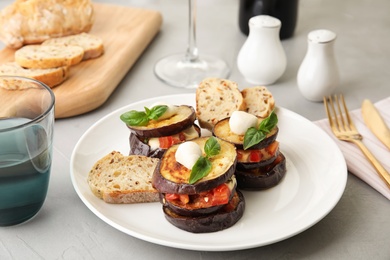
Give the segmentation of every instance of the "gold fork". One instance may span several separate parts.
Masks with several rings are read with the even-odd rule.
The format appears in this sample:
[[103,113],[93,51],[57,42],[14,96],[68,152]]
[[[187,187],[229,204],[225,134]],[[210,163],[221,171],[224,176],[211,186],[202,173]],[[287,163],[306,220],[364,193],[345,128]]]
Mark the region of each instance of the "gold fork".
[[[363,137],[357,130],[350,117],[343,95],[342,94],[338,97],[336,94],[333,101],[332,97],[324,97],[323,99],[326,111],[332,131],[336,137],[340,140],[354,143],[360,148],[363,153],[374,167],[377,172],[387,185],[390,189],[390,175],[386,170],[368,149],[362,141]],[[336,104],[337,110],[336,112],[335,104]],[[344,113],[342,110],[343,107]],[[342,105],[341,107],[340,102]]]

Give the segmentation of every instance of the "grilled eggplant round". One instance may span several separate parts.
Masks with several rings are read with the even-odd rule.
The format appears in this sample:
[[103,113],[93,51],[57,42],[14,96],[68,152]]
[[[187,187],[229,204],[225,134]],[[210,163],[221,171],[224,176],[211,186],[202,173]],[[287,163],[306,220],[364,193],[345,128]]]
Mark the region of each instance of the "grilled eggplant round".
[[[129,154],[133,155],[142,155],[155,158],[161,158],[164,153],[165,153],[166,149],[162,148],[151,149],[153,148],[145,142],[149,139],[140,137],[133,133],[130,133],[129,141],[130,145],[130,150]],[[201,134],[201,130],[199,126],[195,124],[194,124],[189,127],[193,126],[196,132],[198,133],[197,136],[198,138]],[[183,142],[191,139],[185,139],[187,140],[182,140]]]
[[238,187],[239,189],[248,190],[262,190],[270,188],[276,186],[282,180],[285,175],[286,171],[286,158],[280,151],[278,156],[274,162],[266,166],[258,168],[246,170],[238,169],[236,170],[235,175],[237,179]]
[[[229,122],[230,118],[226,118],[216,123],[212,131],[213,135],[221,139],[234,144],[238,149],[243,149],[244,137],[244,135],[239,135],[232,132],[230,128]],[[250,149],[261,149],[266,147],[276,140],[278,133],[279,130],[277,126],[276,126],[268,133],[265,139],[264,139],[259,143],[251,147]],[[258,119],[259,124],[264,119]]]
[[[212,168],[208,175],[193,184],[189,184],[189,177],[192,171],[176,161],[175,156],[176,151],[180,145],[174,145],[167,149],[156,168],[152,178],[152,186],[161,193],[180,194],[195,194],[212,189],[213,188],[228,181],[235,172],[237,159],[236,150],[234,145],[228,142],[218,139],[218,141],[221,147],[220,153],[210,158],[212,164]],[[203,148],[209,137],[201,137],[191,141],[198,143],[201,148],[204,154]]]
[[230,201],[229,204],[225,205],[215,213],[202,216],[191,217],[189,216],[183,216],[175,213],[172,209],[167,206],[163,206],[163,210],[166,218],[171,224],[183,230],[194,233],[202,233],[215,232],[223,230],[228,228],[234,225],[243,215],[245,208],[245,202],[243,194],[237,190],[233,197]]
[[193,124],[196,118],[195,111],[193,107],[185,105],[180,105],[182,106],[178,106],[178,113],[169,118],[160,121],[156,120],[152,120],[145,126],[133,126],[127,125],[131,132],[135,134],[140,137],[156,137],[167,136],[179,133]]

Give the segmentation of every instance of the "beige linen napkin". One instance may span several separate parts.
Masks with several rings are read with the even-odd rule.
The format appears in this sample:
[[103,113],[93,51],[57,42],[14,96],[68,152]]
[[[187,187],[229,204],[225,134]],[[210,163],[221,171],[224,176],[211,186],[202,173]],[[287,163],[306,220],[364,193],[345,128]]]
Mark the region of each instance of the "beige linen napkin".
[[[333,134],[329,125],[328,118],[313,122],[326,131],[336,142],[344,155],[349,171],[367,183],[390,200],[390,190],[379,176],[371,164],[356,145],[343,141],[338,140]],[[363,142],[377,159],[378,159],[386,170],[390,173],[390,150],[383,144],[376,137],[368,128],[365,124],[361,113],[361,109],[357,109],[350,112],[351,117],[356,127],[363,137]],[[390,97],[386,98],[386,99],[379,101],[374,104],[389,127],[390,123]]]

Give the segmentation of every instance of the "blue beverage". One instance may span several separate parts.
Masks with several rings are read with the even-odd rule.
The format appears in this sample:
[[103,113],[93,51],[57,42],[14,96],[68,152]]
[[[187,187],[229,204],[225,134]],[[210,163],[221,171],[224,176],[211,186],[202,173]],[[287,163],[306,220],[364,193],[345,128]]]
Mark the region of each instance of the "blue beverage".
[[[0,226],[6,226],[21,223],[29,219],[37,213],[43,205],[47,192],[49,181],[51,162],[51,138],[47,138],[52,133],[47,133],[41,125],[36,124],[18,128],[12,131],[0,132]],[[0,130],[6,128],[18,125],[29,120],[22,118],[0,119]]]

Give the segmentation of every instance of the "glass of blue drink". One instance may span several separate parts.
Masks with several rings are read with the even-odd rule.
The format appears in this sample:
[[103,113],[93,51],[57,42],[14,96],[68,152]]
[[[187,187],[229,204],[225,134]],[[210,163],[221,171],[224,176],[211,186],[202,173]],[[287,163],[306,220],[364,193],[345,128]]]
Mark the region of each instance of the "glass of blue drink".
[[51,89],[42,83],[32,79],[14,76],[0,76],[0,226],[9,226],[25,222],[35,216],[41,208],[45,200],[47,193],[51,168],[55,97]]

